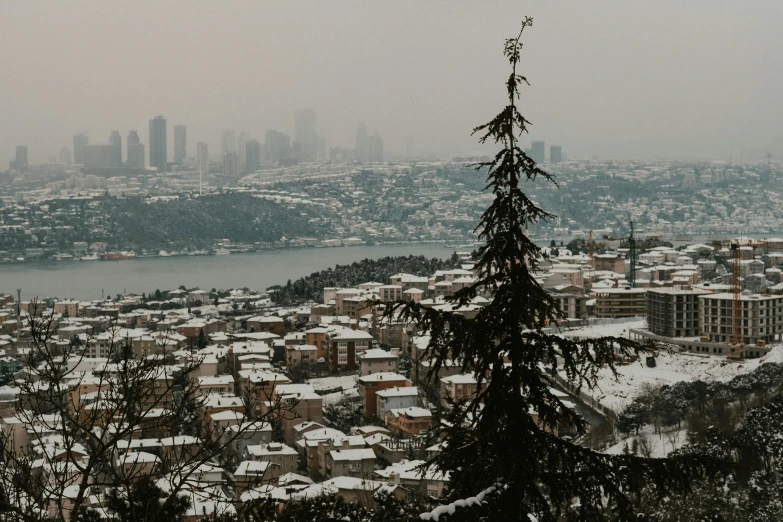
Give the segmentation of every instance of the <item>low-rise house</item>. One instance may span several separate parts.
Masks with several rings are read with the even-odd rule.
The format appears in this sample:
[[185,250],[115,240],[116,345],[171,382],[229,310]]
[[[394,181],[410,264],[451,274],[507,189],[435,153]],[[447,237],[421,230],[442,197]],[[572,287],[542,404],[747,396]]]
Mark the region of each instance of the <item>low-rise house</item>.
[[373,475],[376,461],[376,456],[371,448],[363,448],[359,449],[337,449],[329,451],[326,460],[326,475],[331,478],[345,476],[370,479]]
[[254,332],[265,332],[272,333],[278,336],[282,336],[284,333],[284,322],[282,318],[277,316],[258,316],[247,319],[246,323],[248,330]]
[[393,409],[386,413],[385,420],[386,425],[393,435],[400,437],[412,437],[423,433],[429,431],[432,425],[432,414],[429,410],[419,407],[411,407],[403,409]]
[[359,356],[359,375],[363,376],[381,372],[397,372],[399,365],[399,356],[386,350],[378,349],[369,349]]
[[271,442],[273,443],[246,446],[246,454],[248,459],[259,462],[269,462],[279,466],[280,471],[279,475],[291,472],[296,472],[298,465],[298,452],[293,448],[284,444]]
[[477,391],[477,382],[474,374],[457,374],[451,376],[440,378],[440,394],[441,404],[445,407],[450,407],[451,402],[458,403],[473,398]]
[[376,413],[379,418],[385,418],[387,412],[393,409],[401,409],[418,406],[419,402],[419,389],[415,386],[410,386],[406,387],[397,387],[384,389],[376,392],[376,401],[377,399]]
[[361,398],[364,409],[364,417],[370,418],[378,416],[376,394],[379,391],[391,388],[399,388],[412,386],[412,383],[405,377],[396,373],[378,373],[359,377],[358,382],[359,393]]
[[299,365],[308,365],[315,364],[318,359],[318,346],[303,344],[301,345],[286,345],[286,361],[288,366],[291,367]]

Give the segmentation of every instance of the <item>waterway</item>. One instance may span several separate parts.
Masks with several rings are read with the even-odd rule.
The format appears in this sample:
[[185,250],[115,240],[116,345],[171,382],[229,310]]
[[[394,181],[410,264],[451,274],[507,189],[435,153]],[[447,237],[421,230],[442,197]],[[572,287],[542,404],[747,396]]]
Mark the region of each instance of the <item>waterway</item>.
[[89,300],[120,293],[148,293],[160,289],[172,289],[179,286],[222,289],[248,287],[252,289],[263,290],[270,286],[287,282],[336,265],[350,263],[368,258],[375,259],[388,256],[415,255],[443,258],[450,256],[454,249],[445,248],[442,243],[427,244],[409,244],[324,248],[307,248],[232,255],[159,257],[117,261],[72,261],[8,264],[0,264],[0,294],[16,294],[16,288],[22,289],[22,299],[53,297]]

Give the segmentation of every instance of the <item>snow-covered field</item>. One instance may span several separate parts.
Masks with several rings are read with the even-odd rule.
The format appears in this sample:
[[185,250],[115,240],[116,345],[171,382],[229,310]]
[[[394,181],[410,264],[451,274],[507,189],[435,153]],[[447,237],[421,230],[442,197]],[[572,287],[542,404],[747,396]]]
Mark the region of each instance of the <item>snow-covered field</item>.
[[633,440],[636,439],[639,447],[639,455],[644,453],[642,447],[646,445],[649,450],[649,456],[655,458],[663,458],[673,451],[682,447],[687,443],[687,429],[673,430],[667,433],[655,434],[654,429],[651,425],[646,425],[640,431],[638,435],[632,435],[627,438],[622,440],[605,450],[605,453],[612,454],[623,454],[626,444],[630,452],[633,447]]
[[[608,368],[599,371],[597,386],[593,391],[584,390],[601,403],[619,413],[648,387],[654,387],[684,381],[702,380],[706,382],[713,381],[728,381],[737,375],[754,371],[762,364],[773,362],[783,363],[783,346],[775,346],[765,357],[738,362],[732,362],[723,356],[699,355],[680,353],[660,353],[656,358],[656,365],[653,369],[646,366],[644,356],[637,362],[623,366],[617,366],[617,379]],[[568,330],[564,335],[583,337],[611,336],[626,336],[630,328],[645,328],[645,320],[607,325],[602,325]]]

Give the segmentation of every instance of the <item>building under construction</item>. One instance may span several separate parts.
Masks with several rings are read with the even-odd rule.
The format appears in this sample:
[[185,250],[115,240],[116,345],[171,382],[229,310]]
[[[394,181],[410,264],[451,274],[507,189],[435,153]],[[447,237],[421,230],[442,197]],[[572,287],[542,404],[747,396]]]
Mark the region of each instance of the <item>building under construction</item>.
[[[734,293],[727,292],[700,296],[699,312],[702,331],[702,336],[708,337],[710,341],[723,343],[732,342],[744,343],[750,352],[753,345],[770,343],[780,341],[783,334],[783,295],[757,294],[742,293],[737,300]],[[739,320],[737,328],[739,336],[734,335],[735,306],[739,314]]]

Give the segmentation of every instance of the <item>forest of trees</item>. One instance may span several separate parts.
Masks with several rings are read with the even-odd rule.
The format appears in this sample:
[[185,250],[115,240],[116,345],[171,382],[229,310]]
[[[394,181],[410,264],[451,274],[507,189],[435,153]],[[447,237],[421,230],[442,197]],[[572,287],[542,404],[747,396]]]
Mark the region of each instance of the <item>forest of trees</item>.
[[388,284],[389,277],[398,273],[405,273],[422,276],[429,276],[438,270],[448,270],[460,267],[460,262],[455,254],[446,260],[409,255],[410,256],[386,257],[378,259],[365,259],[351,264],[341,265],[314,273],[283,285],[277,285],[269,288],[272,298],[276,303],[285,305],[296,304],[308,301],[320,302],[323,298],[323,289],[329,287],[350,287],[367,282],[377,282]]

